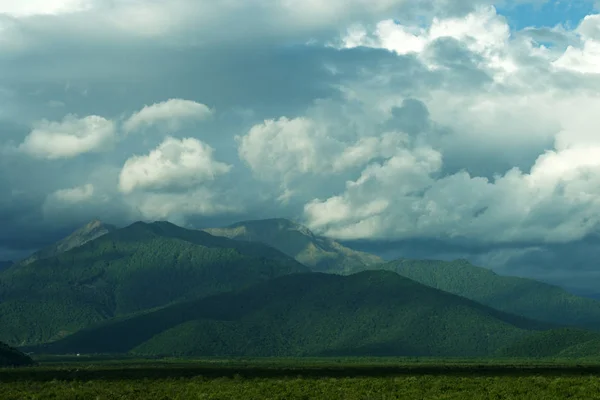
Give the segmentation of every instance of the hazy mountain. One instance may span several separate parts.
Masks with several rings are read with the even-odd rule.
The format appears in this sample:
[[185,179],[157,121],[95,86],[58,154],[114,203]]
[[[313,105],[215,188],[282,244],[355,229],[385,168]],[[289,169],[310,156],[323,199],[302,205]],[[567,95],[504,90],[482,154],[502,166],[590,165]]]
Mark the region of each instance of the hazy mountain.
[[21,352],[9,346],[4,343],[0,342],[0,367],[9,367],[29,365],[34,364],[30,357],[27,356]]
[[152,355],[216,356],[314,356],[337,355],[485,356],[492,355],[541,329],[550,329],[548,325],[498,311],[467,299],[428,287],[389,271],[367,271],[347,276],[313,273],[284,276],[232,293],[222,294],[196,301],[181,303],[130,318],[107,322],[97,327],[84,330],[34,351],[56,353],[132,353]]
[[93,220],[77,230],[67,237],[53,244],[34,253],[30,256],[23,260],[18,262],[19,265],[28,265],[38,260],[52,257],[84,244],[117,229],[112,225],[106,224],[98,220]]
[[367,266],[374,265],[384,262],[380,257],[350,249],[331,239],[314,235],[308,228],[286,219],[266,219],[240,222],[223,228],[210,228],[204,230],[212,235],[227,237],[232,239],[265,243],[287,254],[303,264],[318,272],[347,273],[356,272],[363,269]]
[[458,260],[450,262],[433,260],[397,260],[382,265],[381,268],[391,270],[411,279],[432,287],[462,296],[503,311],[542,321],[566,325],[578,326],[593,329],[600,329],[600,301],[573,295],[559,287],[530,279],[497,275],[491,270],[475,266],[464,260]]
[[184,229],[166,222],[147,223],[137,222],[125,228],[114,230],[63,253],[3,271],[0,275],[0,339],[10,344],[21,345],[56,339],[100,321],[167,305],[174,302],[236,289],[289,273],[307,272],[308,268],[283,253],[264,244],[238,241],[211,235],[205,232]]

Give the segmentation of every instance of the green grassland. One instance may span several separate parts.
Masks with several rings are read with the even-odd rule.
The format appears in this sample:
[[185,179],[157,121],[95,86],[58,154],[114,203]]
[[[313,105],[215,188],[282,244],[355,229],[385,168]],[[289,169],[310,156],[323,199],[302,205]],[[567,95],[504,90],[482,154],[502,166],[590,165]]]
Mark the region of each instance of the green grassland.
[[7,400],[36,399],[161,399],[394,399],[600,399],[600,363],[596,360],[578,362],[555,359],[499,359],[495,360],[367,358],[328,359],[318,358],[294,359],[208,359],[198,360],[110,358],[96,357],[49,357],[39,360],[40,366],[0,370],[0,398]]

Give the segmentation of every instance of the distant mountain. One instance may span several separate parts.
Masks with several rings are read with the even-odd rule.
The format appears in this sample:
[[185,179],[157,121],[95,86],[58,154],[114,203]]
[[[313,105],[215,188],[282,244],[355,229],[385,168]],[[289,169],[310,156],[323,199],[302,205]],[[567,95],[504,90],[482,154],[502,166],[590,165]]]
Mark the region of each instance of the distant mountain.
[[506,312],[542,321],[559,324],[577,326],[590,329],[600,330],[600,301],[573,295],[559,287],[530,279],[497,275],[491,270],[475,266],[464,260],[458,260],[450,262],[433,260],[397,260],[379,266],[426,285],[458,295]]
[[1,271],[10,267],[15,263],[12,261],[0,261],[0,271]]
[[346,276],[315,273],[283,276],[234,293],[221,294],[196,301],[181,303],[129,318],[105,322],[99,326],[78,332],[59,341],[31,350],[44,353],[131,353],[147,355],[208,356],[433,356],[491,356],[542,329],[550,329],[549,325],[504,313],[461,297],[428,287],[389,271],[368,271]]
[[67,237],[52,245],[40,250],[23,260],[18,262],[19,265],[28,265],[38,260],[52,257],[82,245],[88,242],[117,229],[115,226],[104,223],[98,220],[93,220],[77,230]]
[[271,246],[294,258],[301,263],[309,267],[315,272],[350,273],[360,271],[366,267],[382,263],[382,259],[374,255],[350,249],[331,239],[314,235],[308,228],[286,219],[267,219],[263,220],[244,221],[222,228],[211,228],[203,230],[213,235],[253,242],[262,242]]
[[19,366],[32,365],[33,363],[32,359],[21,352],[9,346],[4,343],[0,342],[0,367],[12,367]]
[[19,346],[57,339],[92,324],[115,317],[144,311],[180,301],[245,287],[259,282],[290,273],[307,272],[308,268],[283,253],[264,244],[244,242],[213,236],[205,232],[184,229],[166,222],[145,223],[137,222],[125,228],[114,230],[63,253],[0,272],[0,340]]

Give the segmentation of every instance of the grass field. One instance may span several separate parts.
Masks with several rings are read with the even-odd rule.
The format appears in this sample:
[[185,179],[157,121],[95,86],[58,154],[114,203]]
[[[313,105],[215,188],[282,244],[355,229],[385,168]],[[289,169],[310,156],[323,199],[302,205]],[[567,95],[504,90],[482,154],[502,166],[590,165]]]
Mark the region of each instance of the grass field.
[[107,357],[53,358],[39,359],[40,366],[0,370],[0,400],[41,399],[146,399],[153,400],[182,399],[390,399],[600,399],[600,364],[590,360],[577,363],[558,360],[472,360],[345,359],[173,360],[112,359]]

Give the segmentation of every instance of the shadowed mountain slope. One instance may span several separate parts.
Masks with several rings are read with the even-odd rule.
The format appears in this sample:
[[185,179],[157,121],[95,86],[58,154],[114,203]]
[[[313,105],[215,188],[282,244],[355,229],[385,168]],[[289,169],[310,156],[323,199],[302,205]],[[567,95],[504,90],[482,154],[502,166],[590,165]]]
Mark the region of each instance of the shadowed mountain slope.
[[181,303],[132,317],[104,323],[99,326],[84,330],[34,351],[54,353],[132,353],[150,355],[207,356],[326,356],[330,355],[443,356],[489,356],[542,329],[551,329],[549,325],[504,313],[466,299],[428,287],[389,271],[367,271],[347,276],[313,273],[284,276],[232,293],[221,294],[195,301]]
[[0,342],[0,367],[10,367],[32,365],[33,363],[32,359],[26,355],[19,351],[9,346],[4,343]]

